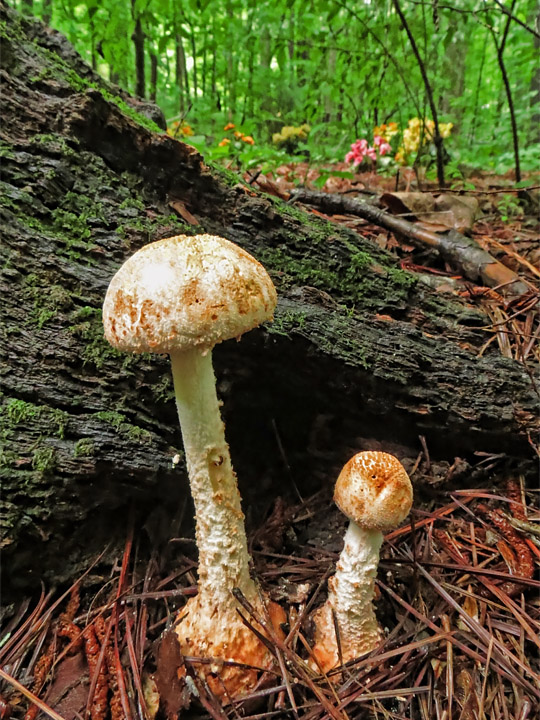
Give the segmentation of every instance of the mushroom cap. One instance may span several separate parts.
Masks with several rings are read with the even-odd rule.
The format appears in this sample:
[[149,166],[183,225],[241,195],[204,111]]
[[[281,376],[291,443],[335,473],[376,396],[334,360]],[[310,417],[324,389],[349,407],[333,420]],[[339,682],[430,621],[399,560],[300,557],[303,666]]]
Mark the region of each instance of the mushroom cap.
[[103,320],[106,339],[117,349],[138,353],[144,352],[169,353],[195,347],[210,348],[221,341],[241,335],[265,321],[272,319],[277,297],[273,283],[263,266],[242,248],[221,237],[203,234],[195,236],[177,236],[150,243],[140,249],[123,264],[110,283],[103,306]]
[[334,493],[334,500],[344,514],[363,528],[383,531],[387,531],[396,527],[403,521],[410,511],[413,494],[411,482],[402,464],[393,456],[385,452],[366,451],[357,454],[346,463],[337,480]]

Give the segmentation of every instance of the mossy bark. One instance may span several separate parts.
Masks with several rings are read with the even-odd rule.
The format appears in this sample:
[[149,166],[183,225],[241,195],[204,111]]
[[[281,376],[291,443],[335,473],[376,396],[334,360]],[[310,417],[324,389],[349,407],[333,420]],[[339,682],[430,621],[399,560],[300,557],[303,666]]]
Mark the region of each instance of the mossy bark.
[[[181,463],[173,468],[172,457],[182,449],[166,358],[122,355],[108,346],[102,336],[100,308],[110,278],[129,254],[150,240],[182,233],[211,232],[234,240],[264,263],[274,278],[280,297],[275,323],[215,349],[215,361],[227,432],[242,493],[249,499],[252,486],[269,497],[288,491],[284,459],[301,489],[315,488],[326,474],[332,483],[336,467],[362,447],[360,437],[418,447],[418,435],[424,435],[434,456],[449,459],[477,451],[506,453],[521,460],[531,457],[528,437],[538,422],[536,400],[529,376],[520,364],[501,357],[493,345],[479,358],[479,350],[489,337],[484,316],[460,300],[443,298],[397,267],[395,259],[350,230],[330,224],[258,193],[216,168],[210,168],[194,149],[158,132],[133,111],[123,95],[92,73],[63,38],[34,21],[21,20],[0,2],[3,77],[1,150],[2,164],[0,275],[2,352],[0,360],[4,568],[12,588],[38,583],[42,577],[67,578],[123,526],[130,504],[143,517],[180,504],[188,489]],[[188,225],[175,211],[180,201],[200,224]]]

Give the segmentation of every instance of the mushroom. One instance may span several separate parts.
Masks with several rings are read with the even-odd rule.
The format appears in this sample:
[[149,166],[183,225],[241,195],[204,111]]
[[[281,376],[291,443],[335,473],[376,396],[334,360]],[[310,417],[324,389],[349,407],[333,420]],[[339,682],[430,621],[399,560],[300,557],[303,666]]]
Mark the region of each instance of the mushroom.
[[[232,592],[237,587],[258,612],[264,612],[261,592],[250,574],[250,560],[239,493],[220,414],[211,355],[212,347],[225,339],[236,338],[265,321],[271,320],[277,300],[276,291],[266,269],[248,253],[230,241],[211,235],[173,237],[148,244],[127,260],[110,282],[103,308],[105,337],[117,349],[133,352],[169,353],[171,359],[174,388],[196,516],[196,539],[199,553],[198,594],[184,605],[175,628],[183,655],[228,660],[265,669],[270,667],[273,658],[262,641],[242,623],[238,613],[239,605]],[[218,672],[219,678],[210,678],[211,688],[219,695],[239,696],[253,688],[260,674],[257,670],[207,663],[200,666],[200,676]],[[284,619],[284,611],[270,602],[267,608],[276,625]]]
[[[412,502],[412,484],[402,464],[392,455],[382,452],[359,452],[349,460],[339,475],[334,492],[334,500],[340,509],[351,521],[345,534],[344,547],[337,564],[335,575],[329,579],[329,589],[327,601],[314,615],[315,632],[313,654],[317,667],[324,672],[369,652],[375,648],[381,636],[373,606],[375,580],[383,537],[382,533],[398,526],[409,513]],[[336,623],[339,635],[339,645],[336,635]]]

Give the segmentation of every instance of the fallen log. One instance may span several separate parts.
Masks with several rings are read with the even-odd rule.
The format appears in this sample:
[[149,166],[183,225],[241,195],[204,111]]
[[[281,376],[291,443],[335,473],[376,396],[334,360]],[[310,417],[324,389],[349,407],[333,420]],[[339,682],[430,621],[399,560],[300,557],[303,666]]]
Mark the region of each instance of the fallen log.
[[274,323],[215,349],[216,369],[232,454],[250,521],[276,494],[289,492],[292,480],[304,494],[335,478],[335,469],[365,443],[398,444],[417,454],[421,434],[435,458],[474,457],[474,452],[506,454],[518,462],[531,461],[530,437],[538,426],[537,395],[522,364],[502,357],[493,344],[480,358],[479,351],[491,334],[483,314],[462,300],[440,296],[397,265],[396,259],[347,228],[340,228],[247,187],[232,174],[206,164],[196,150],[164,134],[125,103],[121,93],[91,72],[62,37],[0,5],[2,25],[2,126],[3,182],[0,210],[4,231],[0,252],[1,332],[1,414],[3,510],[3,568],[6,592],[74,576],[109,541],[122,537],[130,506],[149,533],[168,530],[172,515],[181,510],[188,489],[182,465],[171,462],[182,448],[166,358],[119,355],[102,337],[101,306],[109,280],[125,258],[148,241],[181,233],[210,232],[234,240],[258,258],[272,274],[280,297]]

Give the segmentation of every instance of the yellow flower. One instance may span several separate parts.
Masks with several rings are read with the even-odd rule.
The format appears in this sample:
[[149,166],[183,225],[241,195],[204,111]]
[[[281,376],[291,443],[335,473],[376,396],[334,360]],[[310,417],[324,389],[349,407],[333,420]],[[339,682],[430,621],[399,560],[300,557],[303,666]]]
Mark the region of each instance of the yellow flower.
[[397,123],[394,122],[387,124],[384,123],[379,126],[375,126],[373,129],[373,136],[379,136],[385,140],[386,142],[390,141],[392,137],[398,133],[398,127]]
[[231,142],[229,138],[224,138],[218,145],[218,147],[222,147],[227,146]]
[[453,123],[449,122],[451,123],[444,123],[439,125],[439,129],[441,137],[445,138],[449,137],[450,134],[453,127]]
[[300,126],[283,126],[280,133],[274,133],[272,137],[273,143],[276,144],[287,143],[285,142],[306,138],[310,130],[310,126],[307,123]]

